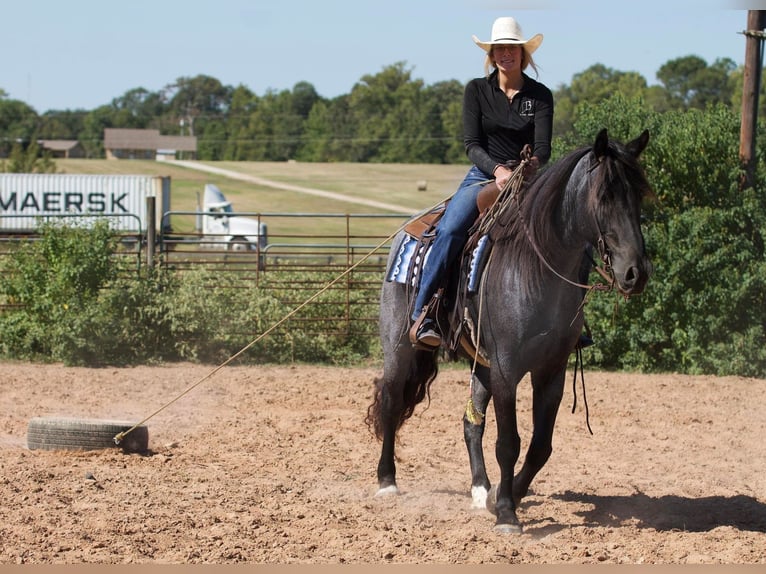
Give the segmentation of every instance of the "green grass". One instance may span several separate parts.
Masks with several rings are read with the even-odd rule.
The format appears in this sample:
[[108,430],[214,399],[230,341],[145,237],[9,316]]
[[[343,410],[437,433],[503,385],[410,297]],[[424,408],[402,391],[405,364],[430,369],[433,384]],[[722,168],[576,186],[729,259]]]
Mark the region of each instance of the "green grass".
[[[467,170],[467,165],[327,163],[277,162],[202,162],[221,168],[270,180],[398,205],[411,206],[413,213],[432,206],[454,193]],[[182,167],[172,163],[146,160],[71,160],[56,160],[58,171],[65,173],[88,174],[130,174],[171,176],[171,207],[173,211],[196,211],[206,183],[216,184],[232,203],[235,212],[274,213],[354,214],[392,213],[377,208],[258,185]],[[346,220],[316,217],[311,219],[271,218],[266,220],[270,235],[300,235],[321,237],[346,233]],[[398,228],[404,219],[400,217],[381,219],[351,219],[350,234],[385,237]],[[186,233],[193,228],[193,216],[178,216],[173,219],[173,228]],[[426,191],[417,190],[420,181],[427,181]]]

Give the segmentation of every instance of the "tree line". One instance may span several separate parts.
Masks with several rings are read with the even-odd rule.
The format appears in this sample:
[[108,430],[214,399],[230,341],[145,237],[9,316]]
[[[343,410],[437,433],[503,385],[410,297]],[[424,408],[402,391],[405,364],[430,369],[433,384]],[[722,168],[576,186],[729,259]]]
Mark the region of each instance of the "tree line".
[[[104,158],[103,139],[104,128],[158,128],[163,135],[196,135],[199,160],[343,162],[466,163],[462,141],[461,107],[464,85],[453,79],[428,85],[415,77],[406,62],[397,62],[374,74],[364,75],[348,93],[332,98],[321,97],[311,83],[299,80],[291,90],[270,90],[260,96],[243,85],[229,86],[210,76],[181,77],[155,93],[139,87],[113,99],[110,103],[91,110],[50,110],[40,114],[24,102],[12,99],[0,88],[0,157],[9,157],[36,141],[47,139],[79,140],[89,158]],[[659,84],[650,86],[638,72],[618,71],[598,63],[573,76],[571,83],[555,87],[554,138],[561,138],[570,133],[584,106],[597,104],[618,93],[629,99],[639,98],[647,108],[658,113],[702,109],[720,103],[739,113],[744,71],[729,58],[720,58],[709,64],[698,56],[691,55],[667,61],[656,73]],[[766,98],[762,96],[759,117],[764,117]]]
[[[617,294],[588,297],[585,313],[598,344],[587,351],[589,364],[601,368],[766,377],[766,141],[763,120],[757,136],[754,185],[741,190],[739,147],[742,71],[723,59],[709,66],[695,56],[670,61],[656,73],[663,85],[647,87],[640,76],[593,66],[556,91],[557,105],[553,160],[577,146],[591,145],[596,133],[605,126],[614,140],[627,141],[648,128],[651,140],[641,159],[657,199],[644,207],[642,226],[655,271],[645,292],[625,303]],[[78,136],[97,153],[103,127],[162,127],[163,120],[176,129],[195,130],[204,159],[427,162],[464,161],[459,132],[462,87],[453,81],[425,87],[401,63],[359,81],[348,95],[325,101],[307,84],[259,98],[240,86],[219,101],[190,85],[208,85],[207,78],[197,77],[174,89],[166,104],[158,94],[124,98],[89,113],[83,112],[82,125],[91,128],[92,139]],[[265,291],[259,299],[250,291],[221,291],[220,297],[198,297],[199,289],[177,291],[164,285],[178,277],[149,277],[107,290],[94,280],[91,289],[73,288],[74,266],[89,278],[101,249],[67,258],[52,248],[91,249],[90,242],[78,237],[66,242],[54,236],[49,244],[38,242],[40,252],[19,251],[20,259],[0,264],[0,299],[23,305],[0,315],[0,357],[24,359],[41,356],[56,360],[98,362],[214,357],[216,353],[239,348],[226,334],[207,331],[211,325],[227,325],[234,318],[270,317],[274,299]],[[365,356],[368,333],[361,333],[318,358],[313,338],[285,345],[299,351],[287,359],[336,360],[329,357]],[[166,334],[176,347],[167,350],[158,344],[142,347],[151,338],[135,337],[141,332]],[[105,349],[120,349],[123,358],[97,356]],[[157,113],[141,116],[139,100]],[[34,125],[42,138],[45,114]],[[48,118],[62,122],[70,116],[65,113]],[[242,333],[259,331],[242,322]],[[8,108],[6,99],[0,106],[0,119]],[[178,354],[180,348],[194,350],[187,355]]]
[[[574,145],[590,144],[607,119],[610,137],[626,142],[648,128],[651,140],[641,159],[656,197],[643,206],[642,228],[654,269],[645,292],[626,301],[616,292],[588,295],[584,311],[597,344],[586,351],[587,365],[599,369],[766,377],[766,187],[765,134],[761,130],[754,187],[740,189],[739,114],[721,102],[705,108],[654,112],[639,98],[628,99],[616,93],[601,103],[584,103],[570,133],[554,143],[554,155],[570,151]],[[51,360],[90,365],[131,364],[175,360],[193,360],[218,363],[250,342],[254,333],[262,333],[293,308],[279,300],[305,300],[305,276],[277,269],[268,273],[276,284],[298,286],[294,293],[277,297],[265,282],[244,290],[241,277],[226,273],[213,276],[209,270],[189,271],[163,266],[142,266],[137,275],[128,271],[129,259],[112,257],[117,239],[108,229],[59,228],[50,226],[38,241],[27,242],[0,259],[0,303],[11,304],[0,316],[0,359]],[[255,363],[309,361],[339,364],[380,357],[374,325],[360,319],[346,337],[316,337],[300,326],[270,335],[239,360]],[[338,305],[336,317],[344,317],[345,296],[327,293],[333,300],[321,299],[321,316],[334,316],[331,305]],[[358,308],[365,317],[375,312]],[[328,324],[327,332],[339,332]]]

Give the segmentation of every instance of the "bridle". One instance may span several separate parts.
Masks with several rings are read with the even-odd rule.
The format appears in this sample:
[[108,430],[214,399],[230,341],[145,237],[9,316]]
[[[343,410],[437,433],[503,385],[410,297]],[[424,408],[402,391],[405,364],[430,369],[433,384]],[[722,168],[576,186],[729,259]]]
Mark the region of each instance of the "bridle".
[[[608,283],[596,283],[592,285],[584,284],[574,281],[564,276],[554,269],[544,256],[531,234],[525,220],[519,197],[524,177],[512,178],[507,184],[512,187],[512,198],[516,204],[519,217],[527,239],[540,260],[549,271],[570,285],[590,291],[609,291],[613,289],[616,283],[612,266],[611,253],[599,220],[598,215],[594,213],[595,222],[599,234],[596,247],[603,266],[599,266],[589,255],[595,271]],[[523,167],[530,159],[526,157],[521,160],[519,172],[523,172]],[[589,173],[601,164],[600,160],[588,169]]]

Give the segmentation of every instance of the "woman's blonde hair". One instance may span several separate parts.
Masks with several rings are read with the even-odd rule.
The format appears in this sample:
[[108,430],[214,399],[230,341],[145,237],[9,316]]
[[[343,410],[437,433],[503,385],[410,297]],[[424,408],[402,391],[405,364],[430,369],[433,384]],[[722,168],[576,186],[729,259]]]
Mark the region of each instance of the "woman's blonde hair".
[[[527,67],[531,67],[534,71],[536,77],[539,76],[539,71],[531,55],[523,45],[522,47],[522,61],[521,68],[523,72]],[[496,68],[495,62],[493,56],[494,45],[487,53],[484,64],[485,75],[488,77]]]

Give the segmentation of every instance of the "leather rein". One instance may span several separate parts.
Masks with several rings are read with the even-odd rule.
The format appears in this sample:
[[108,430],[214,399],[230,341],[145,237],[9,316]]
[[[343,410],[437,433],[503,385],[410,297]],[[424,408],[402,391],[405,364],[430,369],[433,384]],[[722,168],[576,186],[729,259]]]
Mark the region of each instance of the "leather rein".
[[[519,216],[523,228],[529,242],[538,257],[549,271],[570,285],[588,290],[609,291],[613,289],[615,284],[615,279],[611,261],[611,253],[608,246],[598,218],[594,213],[594,217],[599,234],[597,242],[597,248],[603,267],[598,265],[591,259],[594,269],[608,284],[596,283],[592,285],[584,284],[574,281],[562,275],[552,267],[543,254],[532,236],[526,223],[520,203],[519,198],[523,177],[517,178],[512,177],[505,186],[510,188],[513,184],[512,198],[516,203]],[[529,161],[528,149],[527,154],[519,164],[520,172],[523,172],[523,168]],[[600,163],[600,161],[588,171],[595,169]]]

